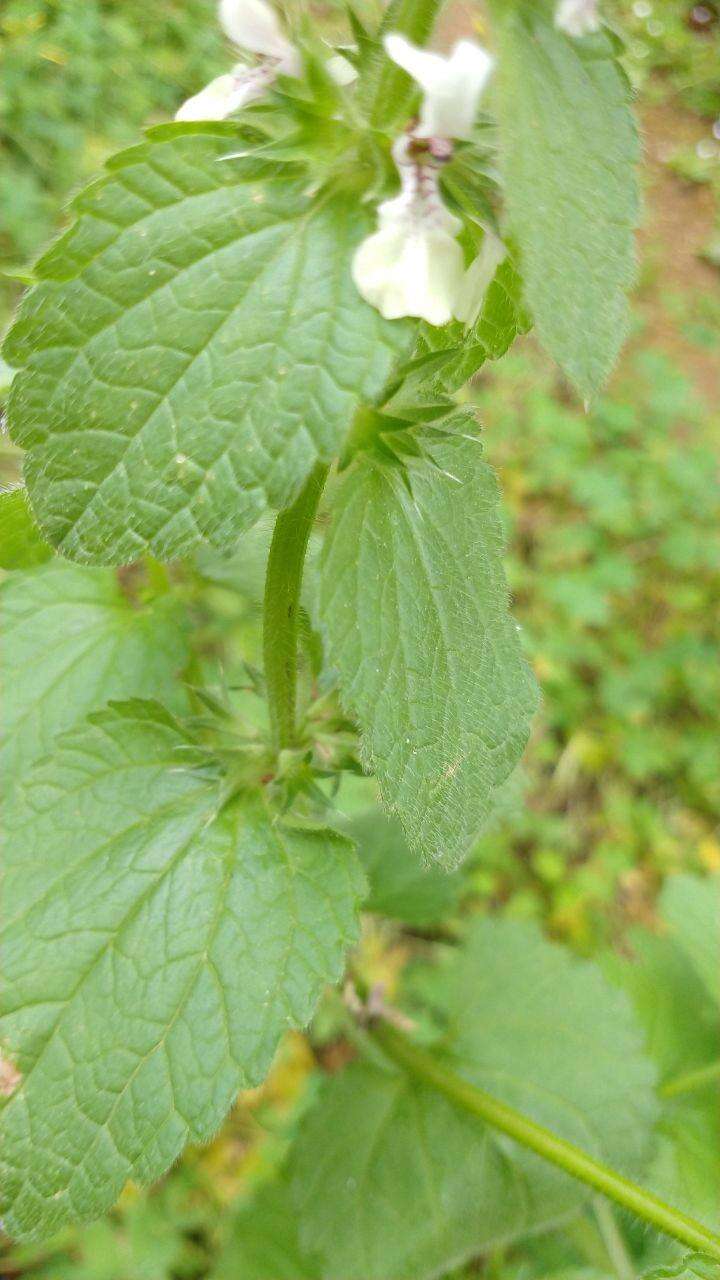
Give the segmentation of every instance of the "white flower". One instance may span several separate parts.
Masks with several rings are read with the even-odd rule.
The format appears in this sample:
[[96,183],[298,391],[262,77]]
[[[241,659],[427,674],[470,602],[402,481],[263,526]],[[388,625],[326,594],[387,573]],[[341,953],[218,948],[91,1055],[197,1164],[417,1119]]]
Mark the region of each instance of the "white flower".
[[205,88],[182,104],[175,117],[179,121],[214,120],[222,119],[262,96],[274,77],[274,72],[263,66],[251,67],[238,64],[231,74],[221,75],[209,83]]
[[380,205],[378,211],[379,229],[359,246],[353,261],[353,278],[360,294],[388,320],[410,316],[424,319],[435,326],[452,320],[454,300],[463,278],[464,264],[462,249],[455,238],[463,225],[443,204],[438,182],[438,164],[429,154],[419,159],[412,157],[413,139],[403,136],[396,145],[394,152],[401,179],[401,195]]
[[464,139],[469,138],[476,117],[479,99],[493,67],[493,59],[482,47],[471,41],[463,40],[456,43],[450,56],[446,57],[417,47],[401,35],[391,34],[385,37],[385,48],[392,60],[410,74],[424,91],[419,125],[414,131],[416,136]]
[[199,93],[185,102],[175,114],[178,121],[222,119],[261,96],[279,74],[298,76],[301,70],[300,54],[283,33],[275,11],[263,0],[220,0],[219,14],[221,23],[227,35],[239,48],[258,56],[261,60],[255,65],[237,64],[230,74],[217,77]]
[[555,11],[554,23],[558,29],[575,38],[596,32],[600,29],[600,18],[598,10],[598,0],[558,0]]
[[[439,167],[452,153],[452,139],[470,138],[479,100],[494,62],[488,53],[471,41],[459,41],[448,58],[418,48],[401,35],[391,34],[384,39],[388,55],[414,78],[424,91],[419,124],[415,125],[396,142],[393,153],[401,178],[401,194],[378,207],[379,229],[359,246],[353,262],[353,278],[360,294],[389,320],[411,315],[437,326],[452,320],[465,276],[463,250],[456,240],[463,224],[444,205],[439,185]],[[477,289],[471,290],[463,311],[469,310]]]
[[480,252],[466,272],[456,298],[454,308],[454,316],[469,328],[475,323],[480,313],[485,296],[498,268],[506,256],[506,249],[502,241],[492,232],[488,230],[485,235]]
[[412,316],[423,319],[436,326],[443,325],[452,319],[453,300],[463,275],[463,256],[459,245],[448,233],[439,229],[381,224],[381,230],[364,241],[356,253],[353,265],[353,277],[361,295],[387,319]]
[[278,60],[279,68],[286,74],[295,75],[299,69],[297,51],[284,34],[275,11],[265,0],[220,0],[219,18],[224,30],[236,46],[256,54]]

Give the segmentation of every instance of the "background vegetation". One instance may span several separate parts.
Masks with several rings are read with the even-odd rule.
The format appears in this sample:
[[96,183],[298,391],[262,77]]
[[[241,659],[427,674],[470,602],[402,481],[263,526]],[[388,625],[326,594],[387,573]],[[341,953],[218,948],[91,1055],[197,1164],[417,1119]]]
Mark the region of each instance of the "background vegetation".
[[[466,393],[481,413],[488,457],[499,470],[507,498],[509,579],[546,701],[523,774],[508,791],[506,807],[460,874],[408,887],[401,872],[376,888],[376,907],[391,916],[397,896],[414,892],[414,916],[403,928],[368,917],[358,964],[370,980],[412,989],[414,962],[433,937],[453,937],[469,914],[491,911],[540,921],[549,932],[584,954],[629,949],[635,925],[658,930],[657,898],[667,874],[681,868],[706,876],[720,874],[720,667],[717,660],[720,608],[720,490],[717,486],[720,292],[717,196],[720,186],[720,16],[712,3],[690,6],[683,0],[639,0],[611,8],[623,35],[646,135],[646,214],[634,333],[610,389],[587,413],[528,339]],[[141,126],[170,116],[178,103],[227,63],[210,0],[5,0],[0,13],[0,256],[6,275],[0,286],[0,322],[6,320],[27,263],[62,220],[63,202],[111,151],[135,139]],[[0,1257],[0,1274],[63,1280],[181,1280],[220,1275],[235,1208],[281,1155],[323,1069],[330,1069],[349,1052],[338,1034],[336,998],[329,997],[309,1037],[290,1036],[265,1087],[241,1098],[221,1136],[206,1149],[194,1150],[150,1193],[130,1187],[108,1219],[40,1246],[6,1247]],[[196,664],[233,683],[246,682],[259,655],[258,612],[267,531],[260,527],[233,561],[203,556],[177,579],[196,621]],[[513,1280],[534,1276],[589,1276],[594,1245],[580,1227],[574,1236],[482,1260],[472,1273]],[[366,856],[371,863],[397,836],[366,819]],[[346,787],[339,800],[349,819],[373,801],[366,784]],[[5,484],[17,476],[18,457],[5,445],[0,460]],[[627,1247],[646,1247],[623,1223]],[[335,23],[338,13],[328,7],[319,18]]]

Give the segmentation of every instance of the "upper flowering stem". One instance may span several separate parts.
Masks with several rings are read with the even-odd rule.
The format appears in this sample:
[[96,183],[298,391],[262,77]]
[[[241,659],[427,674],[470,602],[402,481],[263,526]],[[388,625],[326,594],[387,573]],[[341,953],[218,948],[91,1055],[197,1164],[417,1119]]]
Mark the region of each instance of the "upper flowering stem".
[[221,25],[230,39],[239,49],[255,55],[258,60],[253,65],[242,62],[235,65],[231,73],[216,78],[199,93],[187,100],[177,112],[176,119],[183,121],[222,119],[261,96],[279,74],[298,76],[301,70],[301,59],[298,51],[285,35],[275,12],[265,0],[220,0],[219,13]]

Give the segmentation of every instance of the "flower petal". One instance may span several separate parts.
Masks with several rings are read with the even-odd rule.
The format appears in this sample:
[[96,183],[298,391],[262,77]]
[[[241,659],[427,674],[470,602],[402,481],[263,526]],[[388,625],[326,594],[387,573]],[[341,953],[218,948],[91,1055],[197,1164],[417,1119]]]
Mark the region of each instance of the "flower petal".
[[221,25],[230,39],[242,49],[255,53],[281,59],[287,58],[293,47],[283,32],[276,11],[264,0],[220,0],[219,14]]
[[444,325],[452,319],[454,302],[462,282],[464,267],[463,253],[457,241],[442,231],[431,231],[413,237],[404,254],[404,269],[407,275],[408,283],[406,298],[408,315],[415,315],[436,326]]
[[217,77],[199,93],[185,102],[176,113],[176,120],[182,121],[223,119],[232,113],[263,96],[275,77],[275,70],[262,65],[253,66],[235,65],[232,74]]
[[452,237],[457,236],[462,228],[462,221],[458,218],[445,206],[439,193],[433,193],[431,197],[421,205],[416,194],[408,191],[381,203],[378,207],[379,224],[381,229],[386,229],[400,225],[407,231],[414,224],[426,230],[441,231]]
[[405,37],[395,32],[384,37],[384,47],[389,57],[412,77],[426,92],[430,92],[443,82],[446,74],[447,59],[436,53],[417,47]]
[[237,83],[235,75],[227,74],[216,78],[197,94],[184,102],[176,113],[175,119],[179,121],[214,120],[224,119],[234,109],[233,100],[237,93]]
[[417,137],[466,138],[470,136],[477,112],[478,102],[494,64],[491,56],[480,45],[468,40],[459,41],[448,58],[416,47],[403,36],[392,34],[385,37],[385,48],[391,58],[412,76],[424,91],[419,127],[414,131]]
[[356,80],[358,76],[357,70],[350,61],[341,54],[332,54],[325,62],[325,68],[328,73],[334,82],[340,87],[348,85]]
[[434,325],[442,325],[452,319],[453,301],[463,276],[463,257],[461,248],[453,238],[441,230],[403,229],[399,224],[382,229],[366,239],[356,251],[352,268],[353,279],[361,295],[388,320],[409,316],[424,319]]

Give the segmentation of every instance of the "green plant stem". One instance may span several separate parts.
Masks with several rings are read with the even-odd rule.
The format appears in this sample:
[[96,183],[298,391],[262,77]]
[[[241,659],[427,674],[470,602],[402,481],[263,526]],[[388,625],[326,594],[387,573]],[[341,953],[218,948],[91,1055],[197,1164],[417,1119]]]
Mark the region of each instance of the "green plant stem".
[[316,464],[294,504],[278,514],[270,549],[266,575],[263,617],[263,641],[264,665],[273,745],[277,753],[296,744],[297,658],[300,597],[305,558],[310,535],[329,468],[323,464]]
[[388,1057],[412,1075],[437,1089],[457,1105],[476,1116],[661,1231],[693,1249],[704,1252],[720,1262],[720,1237],[647,1191],[486,1092],[474,1086],[386,1023],[379,1023],[373,1028],[372,1035]]
[[665,1097],[674,1097],[706,1086],[720,1080],[720,1060],[703,1067],[685,1073],[663,1084],[660,1088],[661,1095]]

